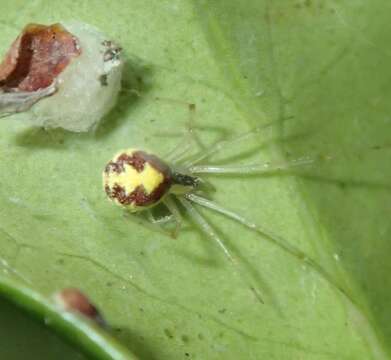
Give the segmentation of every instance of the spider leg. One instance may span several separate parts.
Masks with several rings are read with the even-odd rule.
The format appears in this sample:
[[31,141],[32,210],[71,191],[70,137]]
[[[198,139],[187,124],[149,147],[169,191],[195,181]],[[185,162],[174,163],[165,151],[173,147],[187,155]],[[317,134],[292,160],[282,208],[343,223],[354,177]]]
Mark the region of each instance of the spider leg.
[[234,272],[249,286],[249,288],[260,302],[264,303],[259,291],[247,280],[245,275],[235,257],[231,253],[222,240],[215,232],[211,226],[206,220],[195,208],[187,198],[182,198],[178,197],[178,200],[187,211],[192,220],[198,225],[201,230],[221,248],[225,256],[229,261],[233,267]]
[[157,97],[154,99],[158,100],[162,100],[168,102],[185,106],[187,106],[189,114],[188,119],[186,123],[186,134],[198,145],[202,148],[204,148],[204,146],[199,138],[196,134],[195,132],[195,128],[194,123],[195,125],[196,104],[194,103],[190,103],[185,101],[167,98],[161,97]]
[[319,158],[313,158],[307,157],[305,158],[300,158],[292,160],[278,162],[274,163],[268,162],[258,163],[242,165],[221,166],[217,165],[198,165],[192,166],[188,169],[190,173],[195,174],[207,173],[222,174],[253,174],[270,173],[287,170],[298,167],[311,164],[319,160]]
[[[163,205],[166,206],[170,213],[170,214],[157,219],[154,216],[151,210],[147,210],[147,218],[151,225],[155,226],[159,226],[161,231],[164,231],[172,237],[177,238],[180,229],[182,224],[182,217],[179,210],[177,206],[171,197],[167,196],[162,202]],[[173,221],[175,222],[175,227],[174,231],[165,230],[162,226]]]
[[187,124],[187,131],[190,135],[193,140],[198,146],[201,149],[205,149],[205,147],[197,133],[195,129],[195,121],[196,109],[196,105],[194,104],[189,104],[189,118]]
[[350,298],[342,286],[335,281],[328,272],[302,251],[294,247],[281,237],[260,226],[232,211],[223,207],[216,203],[200,196],[190,193],[185,195],[185,198],[197,204],[215,211],[225,216],[238,222],[248,228],[264,236],[267,240],[311,267],[327,281],[349,298]]
[[194,158],[184,163],[184,167],[190,167],[218,152],[224,148],[231,145],[244,140],[270,127],[276,123],[276,121],[273,121],[241,134],[230,138],[225,140],[222,140],[216,143],[209,148],[196,154],[195,154]]
[[191,193],[184,195],[187,199],[197,204],[215,211],[221,214],[238,222],[254,231],[262,233],[263,235],[267,235],[268,239],[271,240],[275,244],[287,251],[299,259],[303,259],[305,256],[303,252],[294,248],[288,243],[277,235],[272,234],[268,231],[262,227],[250,221],[236,213],[230,210],[225,208],[219,204],[200,196]]
[[176,223],[176,226],[173,234],[174,238],[176,238],[183,223],[183,219],[181,215],[177,205],[176,204],[173,200],[171,196],[168,196],[162,201],[172,214],[173,217]]
[[147,213],[147,219],[153,224],[159,225],[160,224],[165,224],[173,220],[173,214],[164,216],[160,218],[156,219],[153,214],[151,210],[148,210]]
[[167,161],[173,163],[173,164],[178,163],[179,160],[183,158],[188,154],[192,147],[191,142],[189,142],[189,138],[185,135],[184,137],[179,143],[175,145],[175,147],[170,150],[163,158]]
[[[194,121],[196,109],[196,105],[193,103],[188,103],[177,100],[168,99],[162,98],[164,100],[187,105],[189,110],[189,115],[188,119],[186,123],[184,135],[182,141],[173,148],[164,158],[168,161],[174,164],[178,163],[182,160],[187,157],[189,152],[195,145],[203,149],[205,148],[195,130]],[[160,97],[156,99],[161,99]]]
[[131,88],[127,88],[121,87],[120,92],[120,93],[124,93],[133,95],[140,98],[142,95],[142,93],[138,90],[134,88],[133,89]]
[[129,221],[134,222],[140,225],[140,224],[146,228],[154,232],[162,234],[169,237],[172,237],[172,233],[168,231],[162,226],[164,224],[160,223],[152,222],[148,214],[146,218],[144,215],[146,214],[135,214],[127,212],[124,212],[124,217]]

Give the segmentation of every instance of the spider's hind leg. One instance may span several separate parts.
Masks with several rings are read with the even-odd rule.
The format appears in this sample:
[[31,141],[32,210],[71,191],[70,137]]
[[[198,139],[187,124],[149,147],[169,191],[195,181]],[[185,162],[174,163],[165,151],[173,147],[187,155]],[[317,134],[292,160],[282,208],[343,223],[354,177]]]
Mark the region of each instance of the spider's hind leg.
[[178,198],[179,201],[186,210],[190,217],[202,231],[202,232],[217,244],[222,250],[225,256],[228,260],[232,267],[235,273],[240,277],[243,282],[249,289],[261,304],[265,303],[264,302],[257,287],[253,285],[246,274],[243,270],[242,265],[238,261],[231,253],[231,252],[204,217],[200,214],[186,197],[184,198]]
[[239,223],[253,231],[258,233],[264,237],[264,238],[295,258],[299,261],[304,263],[319,274],[322,277],[338,290],[349,298],[349,294],[345,290],[322,266],[308,256],[301,250],[288,243],[286,240],[261,226],[247,219],[233,211],[226,208],[214,202],[200,196],[193,194],[186,194],[185,197],[187,200],[217,212]]

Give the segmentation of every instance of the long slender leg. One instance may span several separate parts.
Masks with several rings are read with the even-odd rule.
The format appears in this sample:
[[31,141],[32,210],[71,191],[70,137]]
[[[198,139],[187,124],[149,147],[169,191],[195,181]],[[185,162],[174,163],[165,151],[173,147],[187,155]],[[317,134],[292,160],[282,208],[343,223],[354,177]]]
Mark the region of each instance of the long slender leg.
[[213,165],[198,165],[192,166],[188,169],[190,173],[197,174],[205,173],[224,174],[251,174],[256,173],[256,174],[272,172],[287,170],[293,168],[311,164],[320,159],[312,158],[301,158],[292,160],[273,163],[269,162],[258,163],[242,165],[229,165],[225,166]]
[[[192,130],[191,130],[193,125],[188,123],[192,122],[192,118],[191,114],[190,117],[186,125],[186,127],[183,137],[182,135],[182,140],[172,148],[169,152],[169,153],[164,156],[164,159],[170,162],[175,163],[180,159],[185,156],[191,150],[192,146]],[[195,109],[195,105],[193,104],[189,104],[189,109]]]
[[224,148],[235,143],[242,141],[270,127],[276,123],[275,121],[268,123],[256,128],[249,131],[233,137],[229,139],[220,141],[215,144],[208,149],[198,154],[192,159],[185,163],[184,166],[189,167],[194,165],[205,159],[218,152]]
[[127,93],[133,95],[137,97],[141,97],[142,95],[142,94],[139,90],[135,89],[130,89],[124,88],[122,87],[120,91],[122,93]]
[[261,303],[264,303],[259,291],[249,282],[241,269],[239,264],[236,259],[231,253],[226,246],[222,240],[215,232],[209,224],[204,218],[194,207],[187,199],[178,197],[178,199],[183,206],[187,211],[189,215],[192,219],[207,236],[214,241],[222,250],[225,256],[229,261],[232,265],[234,270],[247,285]]
[[165,160],[171,163],[175,164],[179,162],[179,160],[187,156],[187,155],[192,148],[193,147],[191,143],[188,138],[188,137],[185,136],[182,140],[182,141],[175,145],[175,147],[169,151],[169,153],[163,157]]
[[250,229],[264,236],[267,240],[311,267],[332,285],[348,297],[350,297],[343,288],[332,278],[328,272],[302,251],[289,244],[288,242],[279,236],[267,230],[263,227],[248,220],[236,213],[223,207],[216,203],[195,194],[186,194],[185,196],[188,200],[217,212],[240,223]]
[[186,105],[189,111],[189,116],[186,124],[184,136],[181,142],[178,144],[164,157],[167,161],[176,162],[187,154],[188,150],[190,150],[192,142],[199,145],[202,149],[204,147],[200,140],[196,134],[194,128],[194,119],[196,110],[196,106],[194,103],[190,103],[180,100],[173,99],[160,97],[156,97],[155,99],[175,104]]
[[[193,103],[189,103],[184,101],[166,98],[157,97],[156,99],[164,101],[187,106],[189,110],[189,116],[185,126],[185,130],[184,135],[182,141],[178,144],[166,154],[163,158],[168,161],[174,164],[178,164],[188,157],[190,157],[189,152],[196,147],[202,152],[206,151],[206,148],[197,133],[195,124],[196,110],[196,105]],[[216,131],[217,127],[212,129]]]
[[294,248],[288,243],[280,237],[274,234],[260,226],[248,220],[236,213],[212,201],[200,196],[190,193],[185,195],[186,198],[191,201],[204,207],[206,207],[222,214],[229,218],[234,220],[255,231],[260,232],[268,237],[272,242],[290,253],[299,259],[303,259],[305,256],[303,252]]
[[128,220],[142,225],[152,231],[155,232],[162,234],[169,237],[172,237],[172,233],[168,231],[164,228],[162,223],[151,222],[150,217],[145,218],[143,214],[131,214],[125,211],[124,216],[127,220]]
[[181,159],[186,158],[194,146],[191,141],[190,136],[186,136],[186,134],[185,134],[182,140],[173,147],[163,158],[168,162],[175,164],[179,163]]
[[167,98],[157,97],[156,100],[162,100],[164,101],[187,106],[189,112],[188,119],[186,123],[186,135],[188,135],[200,148],[204,148],[204,146],[199,137],[196,135],[195,130],[195,120],[196,108],[196,104],[192,103],[185,102],[185,101]]
[[[147,218],[151,225],[160,227],[160,231],[163,231],[170,234],[172,237],[176,238],[178,234],[182,224],[182,217],[179,210],[177,206],[171,197],[172,196],[168,196],[162,202],[167,208],[170,212],[170,214],[162,217],[158,219],[155,218],[151,210],[147,210]],[[161,226],[174,221],[175,223],[175,229],[173,232],[165,230]]]
[[175,230],[173,235],[176,238],[182,225],[183,221],[183,219],[177,206],[173,200],[171,196],[167,196],[163,201],[165,205],[169,210],[172,214],[174,219],[175,219],[176,225]]
[[167,215],[162,217],[158,219],[155,218],[152,213],[151,210],[148,210],[147,213],[147,217],[149,221],[153,224],[157,224],[157,225],[161,224],[165,224],[173,220],[173,214]]
[[204,150],[206,148],[205,147],[197,133],[195,129],[196,104],[190,104],[189,107],[189,119],[187,123],[187,130],[189,133],[191,137],[198,146],[199,148]]

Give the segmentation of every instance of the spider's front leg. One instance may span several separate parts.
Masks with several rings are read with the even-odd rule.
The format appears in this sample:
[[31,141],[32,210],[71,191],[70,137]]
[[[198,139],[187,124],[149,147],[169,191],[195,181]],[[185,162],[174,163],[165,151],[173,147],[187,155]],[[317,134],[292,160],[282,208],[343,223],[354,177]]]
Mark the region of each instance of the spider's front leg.
[[222,251],[224,255],[227,259],[231,265],[233,270],[239,277],[245,285],[252,293],[260,303],[264,304],[264,301],[258,288],[252,281],[243,267],[243,265],[231,252],[206,219],[195,208],[191,203],[191,200],[186,196],[184,197],[178,197],[178,200],[187,212],[190,218],[199,228],[203,233],[206,236],[216,243]]

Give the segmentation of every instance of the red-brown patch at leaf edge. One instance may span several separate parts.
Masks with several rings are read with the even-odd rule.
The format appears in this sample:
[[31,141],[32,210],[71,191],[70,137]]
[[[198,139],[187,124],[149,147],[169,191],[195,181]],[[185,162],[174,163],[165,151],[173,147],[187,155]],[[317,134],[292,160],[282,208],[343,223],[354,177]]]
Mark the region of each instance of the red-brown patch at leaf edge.
[[81,52],[77,39],[60,24],[49,25],[29,24],[14,42],[0,65],[0,88],[7,92],[18,91],[32,92],[50,86],[58,76],[69,64],[73,58],[79,56]]

